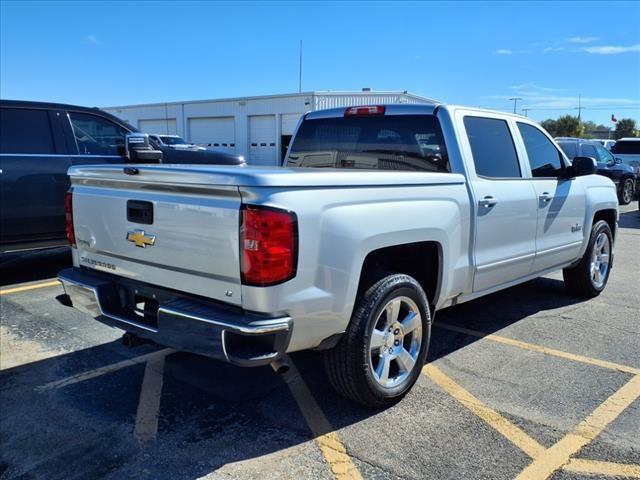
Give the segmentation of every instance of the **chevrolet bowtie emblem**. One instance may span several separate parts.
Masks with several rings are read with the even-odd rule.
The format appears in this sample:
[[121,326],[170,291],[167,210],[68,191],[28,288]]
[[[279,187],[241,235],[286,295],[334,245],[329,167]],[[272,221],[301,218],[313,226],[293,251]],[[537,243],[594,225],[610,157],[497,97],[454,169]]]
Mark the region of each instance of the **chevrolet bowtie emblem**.
[[129,241],[134,243],[137,247],[146,248],[146,246],[153,246],[155,242],[156,236],[154,235],[149,235],[145,234],[144,230],[134,230],[127,233],[126,239]]

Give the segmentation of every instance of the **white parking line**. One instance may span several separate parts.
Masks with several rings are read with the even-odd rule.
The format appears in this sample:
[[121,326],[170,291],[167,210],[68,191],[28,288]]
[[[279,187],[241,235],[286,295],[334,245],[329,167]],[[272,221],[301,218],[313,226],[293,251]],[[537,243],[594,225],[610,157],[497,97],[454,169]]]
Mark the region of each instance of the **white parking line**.
[[141,388],[134,431],[134,436],[141,442],[145,442],[156,438],[158,430],[158,421],[163,382],[166,353],[164,355],[160,355],[150,358],[147,362],[144,376]]

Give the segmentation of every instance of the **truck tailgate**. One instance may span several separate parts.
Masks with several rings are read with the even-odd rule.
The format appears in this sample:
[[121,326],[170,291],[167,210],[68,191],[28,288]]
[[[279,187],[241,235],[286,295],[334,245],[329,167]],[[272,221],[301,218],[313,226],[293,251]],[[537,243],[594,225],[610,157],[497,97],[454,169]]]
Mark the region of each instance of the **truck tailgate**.
[[236,186],[187,185],[147,182],[141,168],[139,177],[124,181],[117,178],[72,179],[73,197],[73,215],[77,249],[75,253],[78,266],[95,269],[167,288],[183,291],[237,305],[241,304],[239,245],[240,194]]

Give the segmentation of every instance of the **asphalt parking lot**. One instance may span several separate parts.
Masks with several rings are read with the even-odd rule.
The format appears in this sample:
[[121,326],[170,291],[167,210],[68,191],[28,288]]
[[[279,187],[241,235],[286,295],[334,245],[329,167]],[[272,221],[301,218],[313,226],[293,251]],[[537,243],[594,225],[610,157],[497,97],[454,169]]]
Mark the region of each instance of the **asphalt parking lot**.
[[364,410],[337,396],[327,384],[319,353],[293,354],[293,370],[279,377],[269,368],[241,369],[196,356],[148,346],[126,349],[120,342],[121,332],[103,326],[76,311],[61,306],[53,299],[63,290],[51,277],[69,262],[66,249],[11,258],[2,264],[0,378],[0,479],[138,478],[207,479],[239,478],[512,479],[640,478],[640,296],[638,274],[640,263],[640,217],[636,203],[622,208],[614,269],[604,294],[586,302],[565,294],[560,273],[437,313],[429,361],[418,384],[401,403],[385,411]]

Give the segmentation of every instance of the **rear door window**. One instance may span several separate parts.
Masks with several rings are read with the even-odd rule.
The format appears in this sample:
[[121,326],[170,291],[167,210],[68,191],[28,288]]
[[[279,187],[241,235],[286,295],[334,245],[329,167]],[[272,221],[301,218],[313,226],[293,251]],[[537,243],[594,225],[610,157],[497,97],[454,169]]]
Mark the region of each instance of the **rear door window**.
[[552,141],[537,128],[531,125],[525,123],[517,122],[518,128],[522,136],[531,168],[532,176],[540,178],[560,177],[563,170],[563,164],[561,152],[555,146]]
[[54,141],[48,111],[43,109],[0,108],[0,152],[10,154],[52,154],[56,153]]
[[596,159],[596,161],[600,161],[599,160],[596,150],[594,146],[589,144],[584,144],[581,146],[582,156],[589,157]]
[[358,116],[304,120],[297,132],[289,151],[287,166],[294,167],[427,171],[440,172],[451,172],[443,138],[439,123],[434,115],[383,115],[381,116]]
[[123,128],[107,119],[96,115],[74,112],[69,112],[69,116],[78,150],[78,154],[83,155],[93,155],[112,156],[123,155],[124,151],[125,136],[128,132]]
[[500,119],[470,116],[465,116],[464,123],[471,149],[477,175],[492,178],[521,178],[521,170],[512,137],[507,122]]

